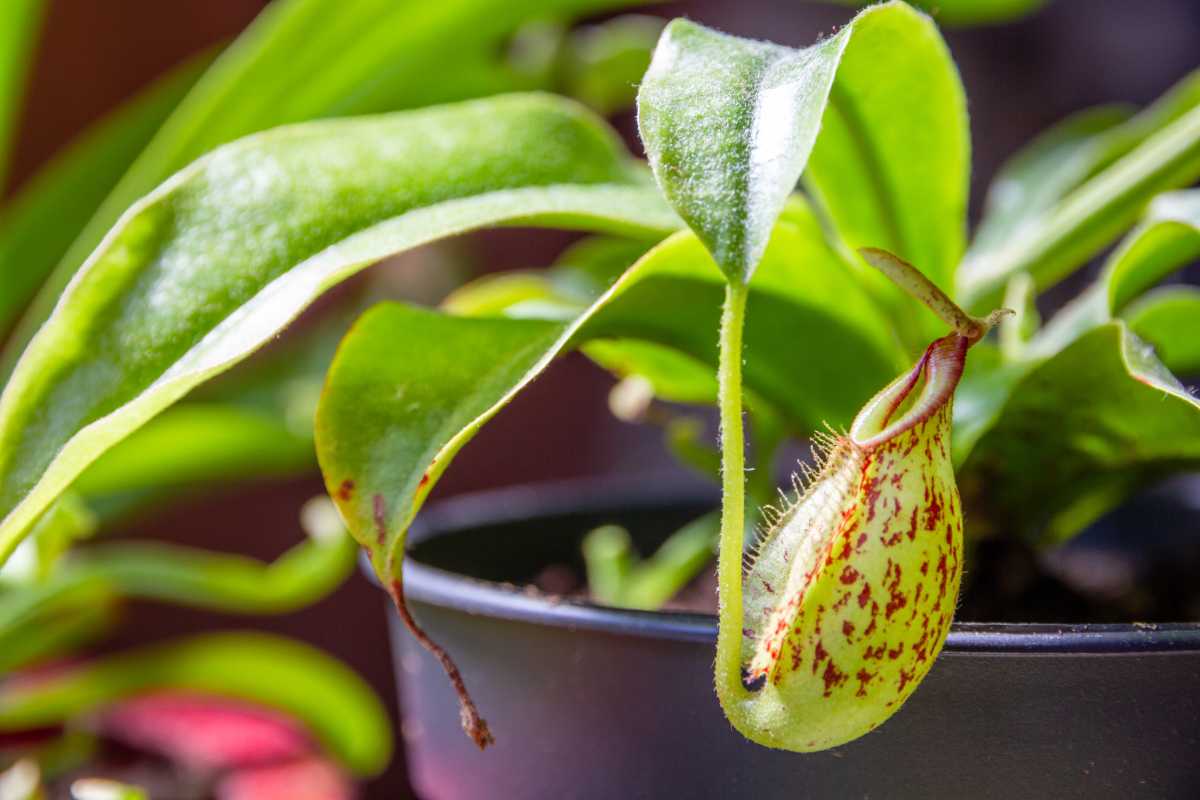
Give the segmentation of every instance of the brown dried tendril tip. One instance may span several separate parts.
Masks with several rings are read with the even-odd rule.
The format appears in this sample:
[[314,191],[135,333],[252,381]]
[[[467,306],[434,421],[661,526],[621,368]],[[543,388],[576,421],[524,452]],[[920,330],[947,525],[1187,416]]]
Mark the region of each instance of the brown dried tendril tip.
[[458,667],[446,650],[431,639],[425,631],[414,620],[407,606],[401,581],[393,580],[389,586],[389,593],[404,624],[421,645],[437,659],[446,673],[458,698],[460,706],[460,718],[463,729],[481,750],[485,749],[495,741],[485,720],[480,714],[466,686]]

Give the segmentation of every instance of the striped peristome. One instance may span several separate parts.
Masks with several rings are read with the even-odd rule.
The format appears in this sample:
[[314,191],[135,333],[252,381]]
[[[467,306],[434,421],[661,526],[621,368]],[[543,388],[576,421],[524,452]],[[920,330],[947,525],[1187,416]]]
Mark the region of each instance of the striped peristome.
[[819,469],[796,500],[786,506],[761,540],[744,576],[742,663],[742,714],[763,744],[802,752],[834,747],[871,731],[899,709],[929,670],[945,640],[954,611],[962,569],[962,513],[950,455],[951,402],[971,339],[954,333],[931,344],[913,369],[887,386],[862,409],[847,434],[826,439]]

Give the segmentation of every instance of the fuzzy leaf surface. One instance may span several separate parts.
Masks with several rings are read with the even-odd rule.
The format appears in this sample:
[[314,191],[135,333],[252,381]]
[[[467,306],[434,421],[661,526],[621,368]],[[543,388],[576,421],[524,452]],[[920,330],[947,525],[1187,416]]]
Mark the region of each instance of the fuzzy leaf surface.
[[283,0],[271,3],[221,55],[165,121],[89,218],[70,221],[54,234],[61,259],[29,265],[42,276],[54,269],[5,351],[1,372],[9,373],[17,355],[50,312],[71,277],[128,208],[179,169],[221,145],[272,127],[315,119],[395,111],[508,92],[548,88],[546,75],[525,73],[508,62],[505,44],[515,31],[532,19],[568,18],[630,4],[629,0],[447,0],[433,4],[420,0]]
[[[681,19],[666,28],[639,93],[639,126],[652,167],[667,198],[705,244],[730,281],[748,281],[764,251],[772,229],[807,165],[809,181],[850,243],[889,247],[920,266],[939,284],[950,278],[962,246],[969,144],[961,85],[945,46],[930,20],[902,3],[888,3],[865,10],[833,37],[801,50],[724,35]],[[901,203],[918,188],[923,203]]]
[[31,523],[93,460],[193,388],[238,362],[271,338],[326,289],[387,255],[479,227],[514,222],[610,231],[656,238],[679,224],[608,127],[575,104],[543,95],[513,95],[388,116],[312,123],[259,134],[219,150],[180,173],[131,209],[88,260],[23,356],[0,401],[0,557],[9,554]]

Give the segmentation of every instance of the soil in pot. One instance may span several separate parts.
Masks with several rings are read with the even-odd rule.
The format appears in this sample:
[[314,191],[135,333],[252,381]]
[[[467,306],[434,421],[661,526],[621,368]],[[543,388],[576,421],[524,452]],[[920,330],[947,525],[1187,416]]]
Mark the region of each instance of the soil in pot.
[[[1117,511],[1107,515],[1070,543],[1042,551],[1016,539],[998,538],[968,543],[968,557],[956,619],[969,622],[1112,623],[1150,623],[1200,620],[1200,477],[1180,480],[1141,495]],[[583,562],[576,552],[530,576],[525,587],[544,596],[595,602],[587,586]],[[716,614],[717,608],[715,561],[679,592],[662,610]],[[637,531],[642,557],[650,554],[670,531]]]

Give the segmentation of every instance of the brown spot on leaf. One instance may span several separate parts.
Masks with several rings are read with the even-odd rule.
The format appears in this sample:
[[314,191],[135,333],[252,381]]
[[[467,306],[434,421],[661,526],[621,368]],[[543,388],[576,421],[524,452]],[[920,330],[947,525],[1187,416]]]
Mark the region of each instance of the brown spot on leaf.
[[942,517],[942,505],[941,498],[934,492],[929,502],[926,512],[925,526],[926,530],[931,531],[935,530]]
[[865,697],[867,693],[866,690],[869,683],[875,677],[875,673],[870,672],[864,669],[860,668],[856,674],[856,677],[859,682],[859,686],[855,696],[860,697]]
[[347,503],[352,497],[355,486],[355,482],[350,479],[344,479],[338,487],[336,494],[337,499]]
[[820,662],[829,658],[829,655],[823,646],[822,642],[818,639],[814,653],[814,659],[812,665],[812,674],[816,674]]
[[822,677],[825,687],[824,694],[825,698],[831,696],[833,688],[839,687],[845,684],[848,676],[844,672],[837,668],[831,659],[827,661]]
[[381,494],[376,493],[372,498],[373,510],[373,518],[376,529],[377,540],[380,546],[385,544],[387,537],[387,532],[386,507],[384,499]]

